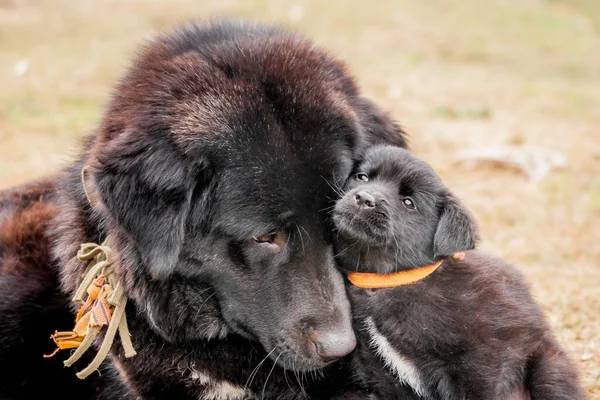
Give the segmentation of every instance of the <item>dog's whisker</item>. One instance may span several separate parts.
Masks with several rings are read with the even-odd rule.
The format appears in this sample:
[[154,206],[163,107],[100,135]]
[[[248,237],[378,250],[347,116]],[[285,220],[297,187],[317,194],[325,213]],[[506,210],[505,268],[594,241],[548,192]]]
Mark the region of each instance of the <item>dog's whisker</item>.
[[248,388],[252,383],[253,380],[258,372],[258,371],[263,364],[270,356],[276,349],[277,347],[275,346],[257,365],[251,372],[244,386],[244,388]]
[[288,246],[291,239],[291,235],[287,235],[286,242],[286,247]]
[[262,399],[266,398],[264,397],[268,381],[271,375],[277,364],[278,359],[279,359],[284,352],[283,351],[279,353],[279,354],[273,363],[273,365],[267,376],[264,383],[262,392],[261,396],[261,400]]
[[336,205],[337,204],[333,204],[333,205],[325,207],[321,209],[319,209],[319,212],[328,211],[330,211],[334,209]]
[[308,395],[305,390],[304,387],[303,383],[300,377],[301,377],[302,373],[296,370],[296,362],[298,355],[296,354],[293,361],[292,362],[292,369],[294,373],[294,375],[298,384],[303,398],[307,398],[309,396]]
[[357,261],[355,269],[355,272],[358,272],[359,267],[361,259],[360,252],[362,250],[364,243],[365,242],[363,242],[358,250],[357,255]]
[[[284,378],[289,389],[293,392],[296,397],[304,397],[301,392],[299,395],[297,391],[294,387],[293,388],[289,380],[287,374],[288,370],[286,365],[287,361],[284,357],[283,363],[284,361]],[[293,369],[293,364],[292,366],[292,371]],[[291,365],[291,360],[290,363]]]
[[302,251],[304,254],[305,250],[304,243],[302,236],[302,234],[299,228],[299,225],[297,224],[295,224],[297,230],[301,241],[302,247]]
[[311,239],[310,235],[306,229],[301,225],[296,225],[298,226],[305,232],[308,238],[309,243],[312,242],[312,237]]
[[198,309],[197,313],[196,314],[196,318],[200,315],[200,311],[201,311],[203,306],[205,305],[207,301],[215,295],[217,294],[215,291],[214,293],[210,295],[205,299],[204,300]]
[[343,193],[344,191],[344,190],[338,183],[338,181],[336,177],[335,170],[332,173],[333,179],[333,183],[336,188],[338,188],[339,191]]
[[357,245],[360,241],[360,239],[356,240],[353,244],[348,245],[345,249],[337,253],[337,255],[338,257],[344,254],[344,253],[352,248]]
[[333,182],[330,181],[326,178],[322,176],[322,177],[328,185],[339,197],[343,197],[344,194],[342,189]]

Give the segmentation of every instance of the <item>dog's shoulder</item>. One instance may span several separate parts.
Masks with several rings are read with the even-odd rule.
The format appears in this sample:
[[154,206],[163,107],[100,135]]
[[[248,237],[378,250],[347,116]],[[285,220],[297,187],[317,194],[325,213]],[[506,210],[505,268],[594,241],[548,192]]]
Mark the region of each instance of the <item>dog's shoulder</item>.
[[17,208],[22,209],[32,205],[32,204],[43,201],[51,201],[56,198],[57,184],[59,179],[58,175],[41,179],[10,188],[0,190],[0,213],[11,208],[13,209]]
[[73,316],[66,306],[69,300],[60,290],[57,264],[52,255],[54,240],[53,228],[58,211],[58,175],[0,191],[0,299],[0,336],[3,345],[0,349],[0,360],[11,368],[6,368],[0,381],[0,398],[38,398],[48,394],[48,387],[69,387],[69,392],[65,398],[89,398],[94,395],[93,382],[81,382],[69,371],[64,368],[59,358],[45,359],[42,355],[51,353],[54,347],[49,335],[57,328],[72,326]]
[[53,218],[58,214],[58,207],[56,201],[56,178],[49,178],[20,186],[0,192],[0,275],[15,273],[22,273],[31,268],[42,269],[51,262],[50,248],[52,244],[49,231]]
[[451,258],[447,261],[449,265],[448,268],[468,282],[476,289],[484,289],[487,287],[495,289],[500,289],[512,291],[523,291],[528,292],[529,286],[527,279],[519,267],[500,258],[478,250],[465,251],[464,259],[455,260]]
[[[468,251],[465,256],[464,260],[450,261],[449,269],[454,269],[456,274],[453,278],[459,288],[459,292],[454,294],[457,302],[462,306],[463,310],[470,309],[469,313],[483,321],[477,325],[487,332],[486,335],[505,334],[516,337],[526,337],[532,340],[538,335],[543,335],[547,330],[547,324],[541,308],[531,294],[530,283],[525,275],[519,267],[499,258],[480,251]],[[527,340],[517,340],[522,344]]]

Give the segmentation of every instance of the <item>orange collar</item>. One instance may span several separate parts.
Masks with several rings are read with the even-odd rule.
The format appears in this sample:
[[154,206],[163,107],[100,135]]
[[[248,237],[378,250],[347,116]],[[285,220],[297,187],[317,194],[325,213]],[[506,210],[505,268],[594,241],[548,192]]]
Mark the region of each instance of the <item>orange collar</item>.
[[[391,288],[399,286],[408,285],[420,281],[434,272],[444,261],[444,258],[435,263],[414,269],[400,271],[395,273],[387,274],[365,273],[348,273],[347,276],[350,282],[355,286],[361,288],[368,289]],[[451,256],[455,260],[464,260],[464,252],[458,252]]]

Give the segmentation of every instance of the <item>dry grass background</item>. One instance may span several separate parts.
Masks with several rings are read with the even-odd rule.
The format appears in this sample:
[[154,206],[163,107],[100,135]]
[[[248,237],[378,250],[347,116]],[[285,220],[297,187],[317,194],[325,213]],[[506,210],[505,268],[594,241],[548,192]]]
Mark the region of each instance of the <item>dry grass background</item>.
[[[536,298],[547,312],[554,331],[579,368],[589,399],[600,399],[600,4],[595,0],[438,0],[355,0],[339,2],[256,0],[173,1],[165,0],[140,1],[0,0],[0,187],[7,187],[55,170],[68,161],[75,150],[74,139],[93,132],[114,81],[120,76],[139,43],[148,35],[191,17],[228,15],[280,22],[304,32],[348,62],[366,92],[393,113],[411,135],[412,149],[432,164],[475,212],[483,230],[482,248],[521,266],[530,281]],[[535,184],[514,170],[495,167],[466,168],[452,163],[453,154],[475,146],[507,144],[542,146],[561,151],[569,160],[568,167],[551,173]]]

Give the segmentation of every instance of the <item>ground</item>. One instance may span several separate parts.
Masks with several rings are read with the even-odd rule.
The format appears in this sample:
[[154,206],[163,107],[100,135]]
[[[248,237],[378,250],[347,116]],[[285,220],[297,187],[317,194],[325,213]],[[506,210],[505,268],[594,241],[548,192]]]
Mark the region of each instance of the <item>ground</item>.
[[[356,0],[340,2],[254,0],[173,1],[165,0],[140,1],[0,0],[0,187],[8,187],[56,170],[70,160],[77,148],[76,139],[93,132],[116,79],[122,74],[139,43],[150,35],[191,17],[238,16],[264,21],[276,21],[303,32],[347,62],[365,92],[389,110],[410,134],[412,150],[431,163],[474,212],[483,232],[481,248],[520,266],[530,282],[535,297],[546,311],[553,330],[578,367],[589,399],[600,399],[600,91],[600,4],[595,0],[472,0],[431,2],[416,0]],[[532,182],[514,169],[486,166],[470,168],[452,161],[458,152],[482,145],[535,145],[561,152],[568,160],[568,165],[545,176],[540,182]]]

